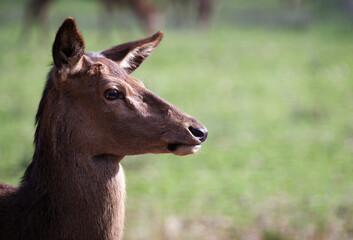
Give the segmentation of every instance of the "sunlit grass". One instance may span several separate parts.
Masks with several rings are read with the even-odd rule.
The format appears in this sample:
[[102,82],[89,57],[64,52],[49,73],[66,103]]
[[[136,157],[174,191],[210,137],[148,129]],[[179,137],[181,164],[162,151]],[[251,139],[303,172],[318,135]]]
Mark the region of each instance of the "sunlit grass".
[[[123,161],[126,171],[128,185],[127,218],[127,236],[132,236],[138,228],[146,234],[144,239],[164,239],[158,232],[163,230],[170,217],[177,216],[186,220],[209,218],[227,222],[232,226],[270,228],[268,235],[287,230],[278,227],[284,218],[288,222],[289,228],[298,230],[299,237],[305,235],[308,224],[319,231],[341,217],[349,230],[353,224],[340,213],[352,211],[353,171],[352,159],[353,153],[353,75],[352,70],[353,34],[337,28],[319,27],[301,31],[274,29],[219,27],[208,31],[173,30],[166,29],[164,39],[159,48],[133,75],[144,81],[148,88],[200,120],[205,124],[209,131],[209,138],[198,154],[185,157],[166,155],[151,155],[128,157]],[[41,37],[40,32],[35,30],[27,41],[17,44],[19,25],[0,25],[0,181],[17,184],[31,158],[35,113],[51,62],[51,43],[56,29],[51,30],[50,36]],[[113,31],[103,38],[101,32],[82,23],[82,32],[85,38],[88,51],[96,51],[112,45],[145,36],[140,31]],[[189,236],[184,239],[194,239]]]

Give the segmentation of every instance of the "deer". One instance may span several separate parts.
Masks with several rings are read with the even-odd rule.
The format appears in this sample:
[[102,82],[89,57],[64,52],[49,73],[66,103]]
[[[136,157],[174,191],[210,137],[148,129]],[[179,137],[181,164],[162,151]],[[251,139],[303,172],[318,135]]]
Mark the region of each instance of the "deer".
[[177,25],[180,26],[184,24],[185,18],[187,15],[188,5],[192,4],[196,11],[197,17],[197,24],[199,28],[204,28],[209,27],[212,16],[214,11],[215,6],[215,0],[169,0],[170,4],[171,3]]
[[[132,12],[133,12],[142,28],[149,33],[152,33],[158,27],[158,23],[159,15],[156,4],[152,1],[148,0],[96,0],[103,8],[107,14],[111,17],[115,7],[121,8],[125,5],[130,8]],[[25,8],[22,27],[20,35],[21,35],[21,39],[28,35],[29,28],[37,22],[41,25],[40,26],[45,33],[47,33],[49,28],[48,12],[55,1],[56,0],[29,0]]]
[[74,18],[67,17],[57,31],[52,48],[53,65],[48,75],[36,116],[36,128],[34,136],[34,151],[32,160],[25,172],[18,187],[0,183],[0,239],[23,240],[93,239],[112,240],[121,240],[123,236],[126,191],[124,171],[121,162],[124,157],[129,155],[169,153],[181,156],[196,153],[207,138],[208,132],[206,128],[200,121],[184,112],[146,88],[142,82],[130,75],[156,49],[163,37],[163,32],[159,31],[150,37],[114,46],[99,52],[85,52],[85,43]]
[[[199,27],[205,27],[209,26],[214,10],[215,0],[170,0],[166,1],[148,0],[96,0],[97,3],[102,6],[107,16],[111,18],[115,8],[121,8],[125,5],[131,9],[141,26],[146,32],[151,33],[157,29],[162,24],[163,20],[162,13],[167,11],[167,6],[165,6],[170,4],[175,14],[177,24],[182,25],[184,19],[187,15],[188,4],[194,5],[197,16],[197,23]],[[55,1],[56,0],[29,0],[25,8],[24,16],[20,34],[20,40],[25,39],[31,26],[36,22],[38,22],[45,33],[48,33],[49,26],[48,11]]]
[[146,32],[151,33],[158,28],[160,19],[158,8],[154,2],[149,0],[99,0],[98,2],[103,6],[105,10],[108,15],[108,17],[112,17],[114,8],[116,7],[120,8],[124,5],[127,5],[132,11],[137,18],[140,24]]

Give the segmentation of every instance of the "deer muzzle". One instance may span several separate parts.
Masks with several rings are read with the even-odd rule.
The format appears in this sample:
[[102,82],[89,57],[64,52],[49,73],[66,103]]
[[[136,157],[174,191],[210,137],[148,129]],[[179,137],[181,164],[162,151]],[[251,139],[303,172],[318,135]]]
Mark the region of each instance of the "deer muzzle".
[[197,152],[201,147],[201,143],[205,141],[207,138],[208,132],[206,128],[202,125],[202,127],[194,127],[190,126],[188,129],[191,134],[194,138],[198,140],[197,144],[175,143],[168,144],[167,149],[172,153],[176,155],[184,155],[193,154]]

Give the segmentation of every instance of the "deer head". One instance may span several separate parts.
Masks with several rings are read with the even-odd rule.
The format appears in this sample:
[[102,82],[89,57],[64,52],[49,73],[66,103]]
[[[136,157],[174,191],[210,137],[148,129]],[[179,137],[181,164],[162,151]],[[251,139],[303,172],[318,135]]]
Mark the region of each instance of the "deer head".
[[178,155],[185,155],[197,152],[201,145],[207,138],[207,130],[199,121],[185,113],[147,89],[142,82],[130,75],[152,52],[159,44],[163,36],[163,32],[158,32],[151,37],[115,46],[97,53],[85,53],[84,42],[73,18],[67,18],[58,30],[53,47],[54,66],[51,74],[55,88],[63,105],[67,102],[67,107],[63,107],[70,129],[74,129],[81,146],[92,155],[110,154],[120,156],[148,153],[172,153]]

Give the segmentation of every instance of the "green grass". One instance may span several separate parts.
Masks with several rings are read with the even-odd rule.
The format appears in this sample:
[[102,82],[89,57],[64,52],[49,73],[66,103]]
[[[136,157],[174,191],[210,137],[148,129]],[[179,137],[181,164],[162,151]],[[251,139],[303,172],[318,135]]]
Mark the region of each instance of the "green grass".
[[[123,162],[126,171],[128,187],[126,239],[174,239],[170,227],[182,239],[207,239],[213,235],[220,239],[246,239],[245,235],[255,234],[260,239],[316,239],[330,239],[351,239],[353,226],[352,212],[353,200],[353,56],[353,35],[351,30],[333,25],[320,25],[300,31],[274,28],[216,26],[209,31],[198,31],[166,29],[164,39],[159,48],[133,75],[144,81],[146,87],[197,118],[209,129],[209,137],[198,154],[184,157],[168,155],[146,155],[126,158]],[[51,29],[50,36],[41,37],[37,28],[24,44],[16,44],[20,24],[8,22],[0,27],[0,181],[17,184],[31,158],[34,127],[34,117],[51,60],[51,44],[56,28]],[[114,30],[103,37],[98,36],[103,33],[93,27],[83,24],[78,20],[89,51],[96,51],[112,45],[145,36],[140,31]]]

